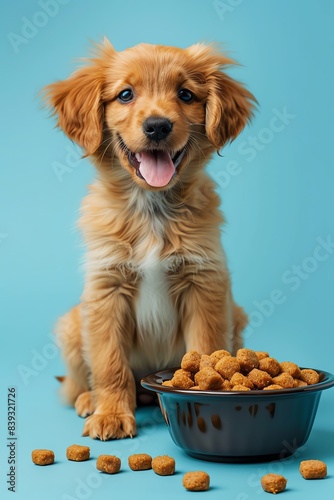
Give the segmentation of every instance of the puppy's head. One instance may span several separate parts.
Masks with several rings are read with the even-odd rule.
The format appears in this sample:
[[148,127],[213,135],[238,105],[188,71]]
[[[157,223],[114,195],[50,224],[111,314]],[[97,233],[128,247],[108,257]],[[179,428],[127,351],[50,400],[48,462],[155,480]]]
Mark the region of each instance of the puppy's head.
[[194,160],[206,159],[214,150],[218,150],[238,135],[250,118],[255,100],[251,93],[224,73],[224,67],[234,63],[209,46],[197,44],[185,49],[153,45],[142,44],[118,53],[106,39],[103,44],[98,47],[96,57],[66,80],[57,82],[46,87],[45,94],[49,104],[58,116],[58,124],[70,138],[84,148],[86,156],[92,155],[106,168],[111,167],[111,159],[117,157],[119,161],[112,163],[123,169],[143,188],[154,190],[170,189]]

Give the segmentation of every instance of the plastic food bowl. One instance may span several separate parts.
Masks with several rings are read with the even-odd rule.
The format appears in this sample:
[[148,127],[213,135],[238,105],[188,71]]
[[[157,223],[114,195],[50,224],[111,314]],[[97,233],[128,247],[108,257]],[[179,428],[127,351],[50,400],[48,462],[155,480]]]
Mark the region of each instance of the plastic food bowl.
[[157,393],[160,407],[171,436],[175,443],[189,455],[199,459],[226,462],[254,462],[284,459],[292,454],[307,441],[312,428],[322,391],[334,386],[334,376],[327,371],[316,370],[320,376],[320,383],[298,388],[262,391],[258,390],[244,391],[202,391],[177,389],[161,385],[163,381],[171,379],[175,369],[169,369],[146,376],[141,382],[144,388]]

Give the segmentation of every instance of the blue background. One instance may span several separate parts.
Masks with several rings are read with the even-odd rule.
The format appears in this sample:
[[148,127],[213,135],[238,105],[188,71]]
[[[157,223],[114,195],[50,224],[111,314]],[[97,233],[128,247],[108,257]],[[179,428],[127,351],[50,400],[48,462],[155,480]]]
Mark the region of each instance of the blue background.
[[[84,251],[75,225],[81,200],[94,176],[94,170],[87,160],[79,161],[80,152],[54,125],[40,105],[37,94],[44,85],[65,77],[74,69],[76,59],[87,54],[91,40],[99,40],[106,34],[118,51],[143,41],[185,47],[200,41],[223,42],[225,48],[242,66],[231,71],[231,75],[246,83],[261,104],[253,122],[223,154],[212,159],[209,169],[217,183],[228,224],[224,228],[223,241],[229,260],[235,296],[250,315],[251,323],[245,335],[247,347],[268,351],[280,360],[292,360],[302,365],[334,371],[333,360],[334,249],[333,204],[333,24],[334,4],[330,0],[252,1],[170,0],[166,2],[126,0],[118,1],[52,0],[42,8],[43,0],[21,0],[2,4],[1,23],[2,85],[1,99],[2,157],[0,192],[1,340],[0,437],[0,498],[11,498],[6,488],[7,456],[6,439],[7,387],[17,387],[17,499],[45,500],[83,498],[103,499],[135,496],[150,499],[188,496],[181,484],[183,472],[202,469],[210,473],[212,485],[206,497],[245,500],[266,497],[258,485],[261,474],[271,471],[283,473],[288,479],[287,499],[328,498],[333,489],[334,459],[334,391],[327,391],[323,394],[311,437],[303,449],[288,461],[280,463],[245,465],[211,464],[189,458],[173,444],[156,408],[138,410],[139,434],[136,439],[104,443],[80,437],[83,423],[72,410],[60,405],[56,394],[57,386],[53,376],[65,372],[59,354],[52,341],[51,332],[57,317],[78,301],[82,288],[83,276],[80,265]],[[72,443],[90,444],[94,458],[101,453],[117,454],[123,460],[123,473],[112,477],[96,474],[93,461],[81,464],[68,463],[65,458],[65,448]],[[172,455],[176,459],[178,475],[168,478],[157,477],[153,472],[131,473],[127,466],[127,457],[134,452]],[[322,481],[308,483],[298,473],[299,460],[308,458],[324,459],[328,463],[329,477]],[[39,447],[51,448],[56,452],[57,465],[42,469],[32,465],[30,451]],[[60,163],[67,169],[62,176],[56,175]]]

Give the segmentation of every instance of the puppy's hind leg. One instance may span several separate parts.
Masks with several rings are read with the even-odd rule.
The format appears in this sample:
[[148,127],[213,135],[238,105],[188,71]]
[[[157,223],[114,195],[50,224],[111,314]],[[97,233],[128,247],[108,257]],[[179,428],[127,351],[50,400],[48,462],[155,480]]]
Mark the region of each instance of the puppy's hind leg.
[[59,319],[56,329],[57,342],[61,349],[67,368],[68,372],[62,383],[60,393],[63,401],[68,404],[75,405],[77,412],[80,416],[86,416],[92,413],[94,410],[90,396],[88,375],[89,377],[89,370],[83,356],[82,341],[82,329],[81,308],[79,304]]

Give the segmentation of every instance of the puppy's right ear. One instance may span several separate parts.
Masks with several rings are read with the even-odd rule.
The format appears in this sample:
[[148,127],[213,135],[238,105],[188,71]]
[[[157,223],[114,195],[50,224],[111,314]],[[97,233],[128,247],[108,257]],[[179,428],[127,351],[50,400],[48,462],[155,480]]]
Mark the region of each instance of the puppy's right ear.
[[103,118],[103,104],[102,95],[105,79],[106,69],[115,52],[109,41],[105,39],[102,45],[97,48],[97,57],[89,60],[90,64],[87,66],[79,69],[74,74],[64,81],[59,81],[45,87],[44,92],[44,99],[49,107],[52,109],[52,113],[58,117],[57,126],[61,128],[67,135],[71,139],[83,147],[86,153],[85,156],[93,154],[102,142]]

